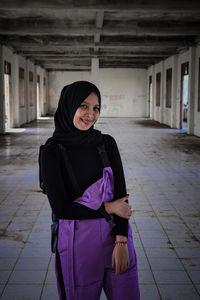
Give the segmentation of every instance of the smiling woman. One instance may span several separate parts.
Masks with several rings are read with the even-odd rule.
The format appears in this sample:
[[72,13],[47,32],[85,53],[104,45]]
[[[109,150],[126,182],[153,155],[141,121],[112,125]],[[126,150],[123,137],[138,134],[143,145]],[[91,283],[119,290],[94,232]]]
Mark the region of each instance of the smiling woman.
[[81,104],[77,110],[74,116],[73,122],[76,128],[80,130],[88,130],[91,126],[95,124],[99,117],[100,113],[100,106],[98,97],[93,91]]
[[57,284],[60,300],[70,299],[77,300],[83,300],[88,299],[99,300],[102,288],[105,292],[108,300],[140,300],[137,270],[137,260],[133,244],[131,228],[128,222],[131,215],[131,207],[128,202],[128,198],[122,164],[117,145],[113,137],[94,129],[94,124],[99,119],[101,104],[101,96],[97,87],[92,83],[85,81],[79,81],[64,87],[61,94],[57,110],[55,114],[55,130],[52,136],[42,148],[40,158],[41,174],[44,190],[48,197],[57,225],[54,221],[55,234],[52,245],[55,252]]

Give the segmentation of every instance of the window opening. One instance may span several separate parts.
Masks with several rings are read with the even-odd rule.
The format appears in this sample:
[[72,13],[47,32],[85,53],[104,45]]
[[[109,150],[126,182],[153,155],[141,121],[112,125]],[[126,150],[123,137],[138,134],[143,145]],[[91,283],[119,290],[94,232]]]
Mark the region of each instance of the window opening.
[[156,106],[160,106],[160,99],[161,85],[161,73],[157,73],[156,76]]
[[34,98],[33,83],[33,72],[29,72],[29,100],[30,106],[33,106],[34,102]]
[[149,117],[152,118],[152,76],[149,76],[149,102],[148,100],[149,104]]
[[25,94],[24,96],[25,91],[25,87],[24,74],[24,70],[23,68],[19,68],[19,105],[20,107],[24,107],[25,105]]
[[47,102],[47,97],[46,84],[46,79],[44,76],[43,81],[43,101],[45,105]]
[[37,118],[41,117],[40,116],[40,77],[41,76],[37,75]]
[[166,71],[166,106],[167,108],[171,108],[171,104],[172,88],[172,68],[168,69]]

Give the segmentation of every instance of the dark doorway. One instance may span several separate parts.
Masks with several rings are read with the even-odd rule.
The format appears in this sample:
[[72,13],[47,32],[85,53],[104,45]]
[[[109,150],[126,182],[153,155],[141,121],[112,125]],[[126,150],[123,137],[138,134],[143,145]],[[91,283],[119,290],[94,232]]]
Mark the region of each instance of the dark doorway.
[[149,76],[149,92],[148,107],[148,113],[150,118],[152,118],[152,76]]

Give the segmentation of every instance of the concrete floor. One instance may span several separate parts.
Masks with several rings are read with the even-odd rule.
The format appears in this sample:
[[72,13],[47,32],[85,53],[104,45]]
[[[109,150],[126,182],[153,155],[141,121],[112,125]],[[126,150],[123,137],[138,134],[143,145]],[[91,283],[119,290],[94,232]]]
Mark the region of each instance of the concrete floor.
[[[170,129],[153,121],[145,119],[102,118],[97,127],[115,136],[121,150],[128,190],[131,195],[130,201],[134,210],[131,222],[133,230],[133,236],[139,263],[139,276],[141,291],[141,300],[151,300],[164,299],[169,300],[200,299],[200,176],[200,139],[196,137],[187,135],[182,131]],[[32,122],[26,126],[26,131],[22,133],[11,133],[0,137],[0,227],[1,231],[0,248],[0,289],[1,299],[17,300],[28,299],[57,300],[57,296],[53,266],[53,256],[50,252],[50,211],[48,202],[45,195],[40,192],[38,184],[38,148],[53,131],[53,121],[51,119]]]

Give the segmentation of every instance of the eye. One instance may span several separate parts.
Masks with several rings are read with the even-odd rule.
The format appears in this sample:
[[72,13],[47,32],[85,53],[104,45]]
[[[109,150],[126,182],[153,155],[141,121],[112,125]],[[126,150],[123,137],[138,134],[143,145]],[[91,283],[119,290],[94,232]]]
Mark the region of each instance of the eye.
[[100,108],[98,107],[94,107],[94,111],[99,112],[100,110]]
[[80,107],[84,109],[87,109],[87,105],[85,104],[81,104]]

